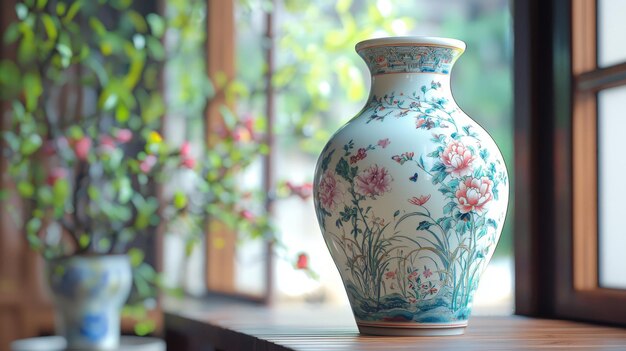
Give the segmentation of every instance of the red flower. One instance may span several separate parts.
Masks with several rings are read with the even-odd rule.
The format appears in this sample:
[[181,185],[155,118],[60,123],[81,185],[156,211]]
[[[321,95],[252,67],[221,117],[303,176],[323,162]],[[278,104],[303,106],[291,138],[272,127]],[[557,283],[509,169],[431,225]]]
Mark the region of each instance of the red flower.
[[83,161],[87,159],[92,143],[91,139],[88,137],[83,136],[79,139],[75,141],[73,146],[75,154],[78,160],[79,160]]
[[116,132],[115,136],[116,140],[120,143],[124,143],[128,142],[132,139],[133,135],[132,131],[128,129],[120,129]]
[[475,211],[480,214],[487,209],[489,202],[493,199],[492,188],[493,184],[491,180],[486,177],[476,178],[470,177],[459,183],[459,187],[455,194],[455,201],[461,213],[468,213],[472,211]]
[[423,206],[431,197],[431,195],[429,194],[427,195],[423,195],[419,197],[413,197],[407,201],[410,202],[412,204],[419,206]]
[[51,170],[46,179],[46,181],[47,185],[52,186],[56,183],[59,179],[64,178],[67,176],[67,172],[64,168],[58,167],[56,167]]
[[350,157],[350,163],[353,164],[363,159],[367,156],[366,149],[364,148],[359,148],[356,155]]
[[396,275],[396,272],[394,271],[389,271],[385,273],[385,279],[395,279]]
[[296,268],[299,269],[308,269],[308,257],[306,253],[300,253],[298,256],[296,264]]
[[472,164],[475,158],[470,149],[465,146],[464,144],[459,141],[452,141],[440,155],[441,160],[445,166],[448,173],[454,177],[460,177],[472,175]]
[[385,139],[383,139],[379,140],[377,144],[383,148],[385,148],[391,143],[389,139],[387,138]]

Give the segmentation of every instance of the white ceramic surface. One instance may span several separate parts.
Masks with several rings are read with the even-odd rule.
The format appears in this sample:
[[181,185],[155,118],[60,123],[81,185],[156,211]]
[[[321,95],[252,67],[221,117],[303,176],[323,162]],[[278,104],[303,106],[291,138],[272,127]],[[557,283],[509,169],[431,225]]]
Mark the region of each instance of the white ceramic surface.
[[316,170],[314,195],[318,220],[328,247],[342,277],[357,323],[363,333],[390,335],[452,335],[462,333],[470,314],[473,296],[481,274],[493,254],[503,226],[508,203],[508,175],[500,152],[488,133],[457,106],[450,91],[450,73],[453,65],[465,48],[465,43],[452,39],[425,37],[371,39],[357,45],[357,51],[366,62],[372,74],[372,89],[366,106],[331,138],[320,156]]

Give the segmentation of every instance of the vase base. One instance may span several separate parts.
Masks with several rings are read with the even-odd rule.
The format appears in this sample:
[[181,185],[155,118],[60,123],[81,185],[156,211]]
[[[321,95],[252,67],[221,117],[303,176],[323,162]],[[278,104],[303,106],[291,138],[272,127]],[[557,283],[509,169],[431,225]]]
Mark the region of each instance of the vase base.
[[463,335],[467,324],[461,325],[457,324],[451,325],[433,325],[415,326],[417,325],[407,326],[406,324],[394,325],[390,323],[383,325],[374,325],[362,323],[357,323],[360,334],[384,336],[446,336]]

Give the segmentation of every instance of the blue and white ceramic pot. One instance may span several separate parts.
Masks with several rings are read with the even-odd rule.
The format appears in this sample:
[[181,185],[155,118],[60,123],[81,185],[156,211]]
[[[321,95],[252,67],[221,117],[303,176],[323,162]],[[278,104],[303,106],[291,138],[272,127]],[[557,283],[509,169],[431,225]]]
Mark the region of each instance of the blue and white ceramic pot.
[[120,312],[130,293],[132,278],[131,268],[129,258],[125,255],[102,255],[100,256],[77,256],[61,259],[52,260],[48,262],[48,275],[55,302],[58,334],[66,338],[69,350],[115,350],[119,348],[120,330]]
[[366,334],[389,335],[456,335],[464,332],[480,277],[493,253],[504,223],[509,193],[508,176],[501,153],[488,133],[457,106],[450,91],[450,75],[453,65],[466,48],[460,40],[426,37],[397,37],[368,40],[357,44],[356,51],[365,61],[372,75],[371,93],[365,107],[334,135],[323,150],[317,165],[314,184],[315,207],[324,238],[342,278],[360,331]]

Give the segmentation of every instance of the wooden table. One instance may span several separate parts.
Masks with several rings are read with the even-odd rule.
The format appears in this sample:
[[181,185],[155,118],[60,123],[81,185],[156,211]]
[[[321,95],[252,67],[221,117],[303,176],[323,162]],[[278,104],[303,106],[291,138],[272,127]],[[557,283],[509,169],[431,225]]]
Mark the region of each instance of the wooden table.
[[626,350],[626,329],[565,321],[534,319],[516,316],[506,317],[471,317],[465,336],[439,337],[381,337],[360,335],[348,309],[308,305],[265,307],[224,300],[211,300],[204,302],[193,300],[169,301],[165,305],[166,340],[169,350],[185,351],[208,350],[281,350],[418,350],[474,350],[595,349]]

